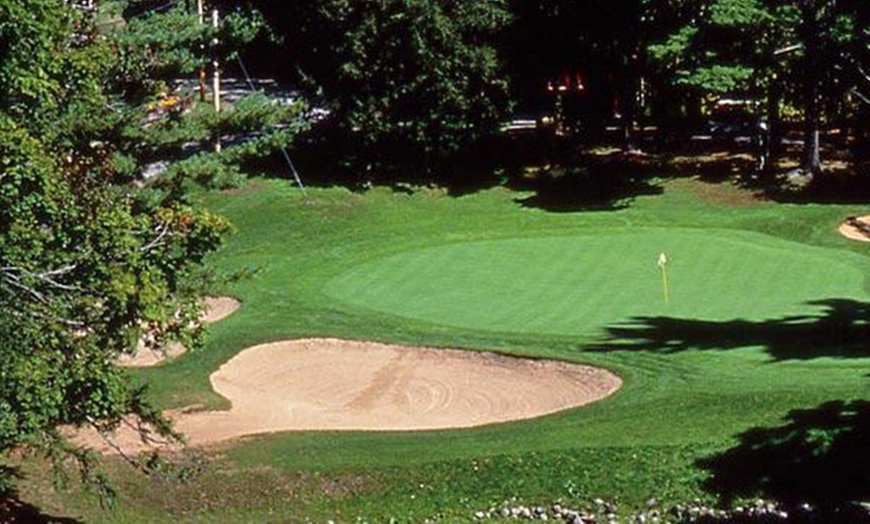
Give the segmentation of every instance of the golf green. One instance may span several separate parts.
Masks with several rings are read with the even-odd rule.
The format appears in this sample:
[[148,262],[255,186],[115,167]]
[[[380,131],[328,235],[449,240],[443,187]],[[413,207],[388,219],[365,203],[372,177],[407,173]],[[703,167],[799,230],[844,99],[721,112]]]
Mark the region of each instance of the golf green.
[[[575,236],[509,239],[448,244],[400,253],[360,265],[332,279],[324,289],[330,297],[352,306],[447,326],[505,332],[571,335],[591,335],[609,326],[647,315],[708,320],[757,320],[813,313],[812,301],[833,298],[866,299],[864,276],[860,267],[864,258],[787,241],[756,233],[723,229],[641,228],[610,228]],[[665,252],[669,299],[666,303],[662,271],[657,264],[660,254]]]

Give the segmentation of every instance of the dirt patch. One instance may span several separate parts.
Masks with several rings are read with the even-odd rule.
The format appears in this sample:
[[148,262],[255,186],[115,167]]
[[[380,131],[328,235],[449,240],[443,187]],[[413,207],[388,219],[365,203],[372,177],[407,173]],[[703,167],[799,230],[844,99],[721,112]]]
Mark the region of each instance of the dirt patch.
[[250,180],[237,187],[229,188],[223,191],[223,193],[229,196],[237,196],[258,191],[266,187],[267,184],[262,180]]
[[[331,339],[305,339],[260,345],[241,352],[212,374],[211,382],[215,390],[232,402],[231,410],[218,412],[166,413],[193,446],[212,444],[247,435],[287,431],[316,430],[410,431],[468,427],[532,418],[587,404],[611,395],[622,385],[619,377],[602,369],[564,362],[516,358],[493,353],[401,346]],[[124,426],[115,439],[127,452],[138,452],[155,447],[141,443],[132,427]],[[82,434],[77,441],[105,451],[112,451],[96,434]]]
[[742,207],[759,205],[765,201],[765,197],[762,192],[752,190],[739,187],[728,181],[720,182],[709,182],[698,179],[676,179],[666,183],[666,187],[688,192],[700,201],[732,207]]
[[870,241],[870,215],[866,215],[859,217],[848,217],[839,227],[839,232],[846,237],[850,239],[867,242]]
[[233,297],[220,296],[222,297],[205,297],[204,301],[202,314],[200,318],[201,322],[208,324],[217,322],[227,317],[236,311],[240,306],[240,302]]
[[[144,344],[140,343],[135,354],[123,355],[118,359],[118,365],[126,367],[149,367],[157,365],[164,361],[173,359],[184,353],[187,349],[181,344],[177,343],[171,344],[163,351],[157,351],[146,348]],[[203,302],[203,309],[200,318],[200,322],[207,324],[216,322],[225,318],[237,310],[240,305],[239,301],[231,297],[204,297]]]

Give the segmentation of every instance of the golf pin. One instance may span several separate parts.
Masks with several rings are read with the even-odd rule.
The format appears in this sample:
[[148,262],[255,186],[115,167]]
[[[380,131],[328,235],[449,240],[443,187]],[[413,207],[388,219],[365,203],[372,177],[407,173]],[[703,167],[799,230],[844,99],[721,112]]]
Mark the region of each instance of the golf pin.
[[659,255],[657,264],[661,271],[662,276],[663,294],[665,303],[669,303],[669,286],[666,267],[668,262],[666,254],[663,252]]

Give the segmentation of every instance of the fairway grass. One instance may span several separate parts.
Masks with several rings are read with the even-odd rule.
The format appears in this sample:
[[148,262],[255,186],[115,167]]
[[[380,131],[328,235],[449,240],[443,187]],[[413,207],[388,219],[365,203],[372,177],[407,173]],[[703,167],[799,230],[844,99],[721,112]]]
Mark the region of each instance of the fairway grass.
[[[735,207],[699,197],[716,191],[690,179],[665,182],[662,194],[637,198],[623,209],[603,212],[552,213],[519,204],[528,195],[499,187],[456,198],[433,188],[406,194],[379,188],[360,194],[338,188],[310,189],[305,197],[285,181],[255,180],[239,190],[202,195],[206,205],[231,219],[238,231],[213,260],[222,271],[251,270],[252,276],[221,290],[242,300],[239,312],[212,327],[206,346],[162,367],[131,372],[136,380],[151,383],[151,396],[161,407],[223,407],[226,402],[210,390],[208,376],[245,347],[285,339],[320,336],[499,352],[599,365],[620,374],[625,386],[613,396],[590,406],[532,420],[461,430],[425,432],[301,432],[256,437],[220,451],[203,473],[180,487],[119,473],[128,492],[125,505],[108,513],[74,499],[24,492],[50,508],[96,521],[275,522],[313,520],[419,521],[440,516],[444,521],[472,520],[474,511],[513,500],[534,504],[602,498],[618,501],[622,508],[639,507],[652,496],[664,503],[715,497],[701,486],[707,474],[696,462],[735,445],[737,435],[752,428],[779,426],[791,409],[812,408],[831,400],[870,398],[870,358],[864,333],[870,246],[849,241],[835,232],[843,217],[867,212],[859,206],[758,204]],[[671,300],[665,304],[657,258],[667,253]],[[848,336],[829,340],[842,327]]]

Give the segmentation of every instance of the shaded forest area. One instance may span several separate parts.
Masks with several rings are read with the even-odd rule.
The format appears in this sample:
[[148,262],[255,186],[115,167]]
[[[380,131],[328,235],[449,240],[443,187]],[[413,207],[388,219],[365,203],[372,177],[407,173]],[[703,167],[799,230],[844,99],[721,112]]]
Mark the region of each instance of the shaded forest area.
[[[480,173],[520,156],[524,165],[578,164],[577,152],[603,145],[616,146],[622,153],[654,155],[641,161],[682,170],[687,164],[706,176],[737,173],[760,188],[810,188],[832,198],[845,191],[853,198],[866,177],[870,118],[870,52],[868,36],[870,9],[865,2],[850,0],[707,0],[695,3],[675,0],[615,0],[610,2],[555,0],[488,0],[466,9],[461,2],[405,1],[370,2],[337,0],[290,4],[254,0],[272,28],[272,39],[262,38],[246,55],[259,72],[301,86],[314,103],[329,107],[337,132],[330,134],[330,158],[340,150],[344,164],[365,179],[407,178],[409,172],[432,173],[459,165]],[[525,124],[509,137],[495,131],[512,118]],[[452,182],[471,182],[465,172]]]

